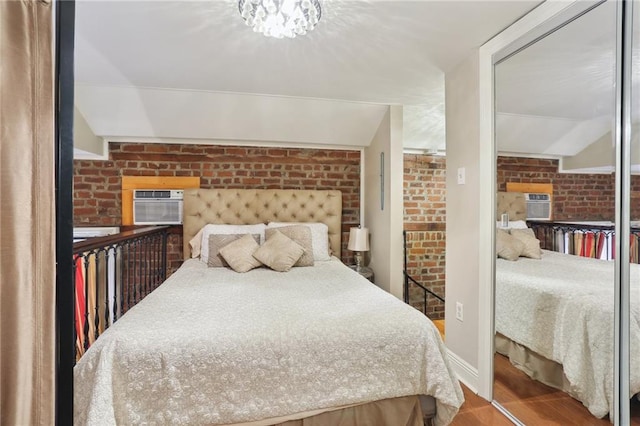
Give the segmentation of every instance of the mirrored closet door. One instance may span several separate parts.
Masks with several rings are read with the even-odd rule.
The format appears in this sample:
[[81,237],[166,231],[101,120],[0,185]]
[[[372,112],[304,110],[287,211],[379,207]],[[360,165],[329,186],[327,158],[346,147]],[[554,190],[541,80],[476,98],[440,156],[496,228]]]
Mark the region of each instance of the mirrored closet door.
[[[616,88],[630,92],[617,76],[621,66],[619,44],[621,2],[605,1],[573,17],[541,38],[494,64],[497,210],[496,214],[495,315],[494,400],[523,424],[599,425],[620,424],[629,424],[640,424],[638,398],[630,398],[631,404],[618,404],[626,381],[617,379],[621,374],[630,376],[628,396],[640,393],[640,332],[639,327],[640,229],[629,228],[629,219],[640,222],[640,192],[634,195],[633,163],[640,172],[640,149],[637,134],[633,135],[629,167],[620,162],[623,157],[621,114],[615,107],[623,102]],[[621,355],[616,349],[625,328],[618,316],[620,305],[630,301],[619,281],[631,282],[631,340],[631,369],[620,370]],[[628,105],[640,105],[640,97],[633,102],[627,98]],[[632,112],[629,123],[638,123]],[[626,126],[637,133],[637,124]],[[624,269],[629,270],[631,279],[625,278]],[[640,180],[634,185],[640,191]]]
[[630,366],[629,373],[629,395],[631,399],[629,410],[630,424],[635,425],[640,425],[640,395],[633,395],[640,387],[640,244],[640,6],[636,1],[631,12],[632,20],[631,30],[627,33],[627,39],[631,39],[628,52],[625,56],[625,61],[628,68],[631,92],[629,99],[629,114],[628,118],[630,155],[630,179],[629,186],[630,200],[629,205],[630,227],[630,238],[635,244],[631,246],[629,280],[629,351]]

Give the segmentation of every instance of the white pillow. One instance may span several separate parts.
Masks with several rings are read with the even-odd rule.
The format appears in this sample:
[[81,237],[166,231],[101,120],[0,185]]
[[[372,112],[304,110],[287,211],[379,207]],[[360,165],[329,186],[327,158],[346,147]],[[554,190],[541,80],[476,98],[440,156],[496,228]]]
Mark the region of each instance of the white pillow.
[[308,226],[311,230],[312,243],[313,251],[314,261],[326,261],[330,260],[328,233],[328,227],[325,223],[309,222],[270,222],[267,226],[267,228],[275,228],[296,225],[303,225]]
[[509,221],[507,227],[503,227],[500,220],[497,223],[497,228],[502,229],[527,229],[528,227],[525,220],[516,220],[514,221]]
[[509,221],[509,228],[512,229],[526,229],[528,228],[527,224],[525,220],[517,220],[513,221]]
[[265,233],[266,225],[262,223],[249,225],[210,224],[204,226],[202,230],[202,234],[200,252],[200,259],[205,262],[207,262],[209,257],[209,235],[214,234],[221,234],[225,235],[234,234],[256,234],[260,235],[260,244],[264,243],[265,239]]

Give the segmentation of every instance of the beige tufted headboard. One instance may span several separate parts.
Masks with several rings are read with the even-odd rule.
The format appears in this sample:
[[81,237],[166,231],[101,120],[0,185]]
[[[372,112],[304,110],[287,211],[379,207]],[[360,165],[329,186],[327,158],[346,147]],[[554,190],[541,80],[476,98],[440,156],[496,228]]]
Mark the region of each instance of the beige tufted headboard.
[[498,192],[496,217],[499,222],[502,213],[508,213],[510,221],[517,220],[526,220],[526,203],[524,194],[519,192]]
[[279,190],[257,189],[184,189],[183,236],[183,253],[185,260],[191,256],[189,242],[202,227],[209,223],[226,224],[246,224],[267,223],[271,221],[286,222],[324,222],[328,227],[330,249],[336,257],[341,257],[341,240],[342,192],[335,190]]

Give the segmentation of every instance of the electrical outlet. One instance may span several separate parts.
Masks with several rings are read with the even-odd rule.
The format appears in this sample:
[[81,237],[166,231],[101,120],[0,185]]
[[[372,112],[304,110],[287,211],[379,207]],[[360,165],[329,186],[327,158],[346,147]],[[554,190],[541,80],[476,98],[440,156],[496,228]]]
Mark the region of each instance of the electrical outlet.
[[456,319],[462,322],[463,320],[463,304],[460,302],[456,302]]

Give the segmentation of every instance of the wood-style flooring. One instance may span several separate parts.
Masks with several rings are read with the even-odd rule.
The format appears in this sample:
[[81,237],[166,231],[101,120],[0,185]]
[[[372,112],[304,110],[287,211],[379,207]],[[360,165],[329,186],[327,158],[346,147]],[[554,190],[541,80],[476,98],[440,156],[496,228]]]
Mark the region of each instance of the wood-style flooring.
[[508,419],[487,401],[470,391],[466,386],[462,385],[465,401],[458,413],[452,422],[450,426],[513,426],[513,423]]
[[[531,379],[525,374],[511,365],[507,358],[497,354],[494,361],[495,371],[494,399],[522,422],[527,425],[590,426],[611,426],[609,419],[598,419],[591,415],[584,405],[563,392]],[[458,417],[453,424],[462,426],[471,424],[482,425],[493,425],[512,424],[503,416],[505,423],[499,418],[500,412],[488,402],[465,390],[466,401],[460,413],[461,417],[461,423],[457,423]],[[631,421],[630,425],[640,426],[640,404],[635,397],[632,401]],[[466,420],[471,419],[476,423],[470,423]]]
[[438,330],[443,341],[445,340],[445,321],[443,320],[434,320],[432,321]]

